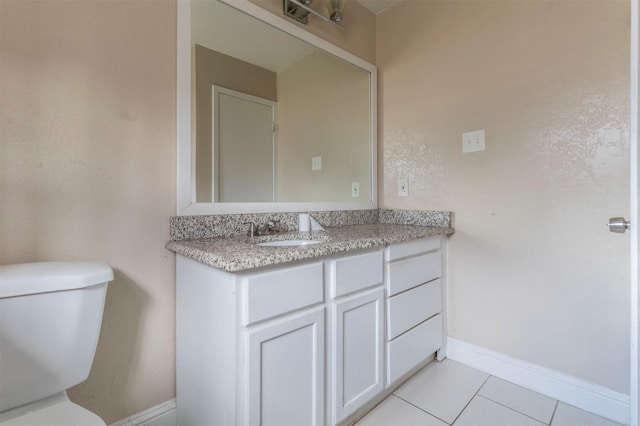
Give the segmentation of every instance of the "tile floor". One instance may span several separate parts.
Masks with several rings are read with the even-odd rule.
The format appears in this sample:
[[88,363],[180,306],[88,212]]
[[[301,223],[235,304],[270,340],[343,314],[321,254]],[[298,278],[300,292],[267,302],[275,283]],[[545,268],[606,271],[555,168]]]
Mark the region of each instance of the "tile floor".
[[450,360],[439,362],[432,362],[361,419],[355,426],[540,426],[544,425],[559,426],[620,426],[619,424],[489,375]]

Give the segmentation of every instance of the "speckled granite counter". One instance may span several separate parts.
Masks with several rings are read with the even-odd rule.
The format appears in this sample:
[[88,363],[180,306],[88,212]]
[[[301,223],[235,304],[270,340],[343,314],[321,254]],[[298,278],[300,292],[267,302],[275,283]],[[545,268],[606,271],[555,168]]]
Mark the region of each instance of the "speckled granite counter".
[[[439,227],[374,223],[348,226],[329,227],[326,231],[302,234],[295,232],[287,232],[264,237],[251,238],[244,236],[233,236],[216,238],[170,241],[166,245],[167,249],[205,264],[230,272],[238,272],[251,269],[316,258],[325,256],[387,245],[432,236],[453,234],[454,229],[450,227]],[[320,239],[322,243],[305,246],[265,247],[256,245],[258,242],[276,240],[300,239]]]

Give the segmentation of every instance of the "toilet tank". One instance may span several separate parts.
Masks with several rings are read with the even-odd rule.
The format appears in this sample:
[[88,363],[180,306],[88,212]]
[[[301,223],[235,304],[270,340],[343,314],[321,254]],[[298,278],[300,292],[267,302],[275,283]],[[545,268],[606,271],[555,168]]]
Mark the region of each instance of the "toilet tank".
[[108,281],[113,281],[113,271],[105,262],[42,262],[0,266],[0,412],[59,393],[85,380],[88,376],[93,360],[99,336]]

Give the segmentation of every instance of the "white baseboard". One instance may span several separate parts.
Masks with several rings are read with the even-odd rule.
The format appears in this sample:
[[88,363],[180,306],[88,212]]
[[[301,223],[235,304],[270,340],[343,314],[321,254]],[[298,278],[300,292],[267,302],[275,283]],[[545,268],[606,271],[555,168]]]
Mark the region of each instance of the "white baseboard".
[[164,402],[155,406],[112,424],[109,426],[176,426],[176,400],[174,399]]
[[505,380],[540,393],[584,410],[625,425],[629,424],[630,402],[629,396],[581,379],[480,347],[451,338],[447,338],[447,358]]

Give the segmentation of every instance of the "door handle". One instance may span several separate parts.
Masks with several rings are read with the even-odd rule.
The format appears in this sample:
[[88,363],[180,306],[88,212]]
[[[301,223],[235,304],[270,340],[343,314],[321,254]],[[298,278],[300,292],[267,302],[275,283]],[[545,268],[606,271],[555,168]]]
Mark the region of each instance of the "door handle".
[[608,225],[610,232],[619,233],[623,233],[628,229],[630,229],[630,222],[625,219],[626,218],[620,217],[613,217],[615,218],[610,218],[609,221]]

